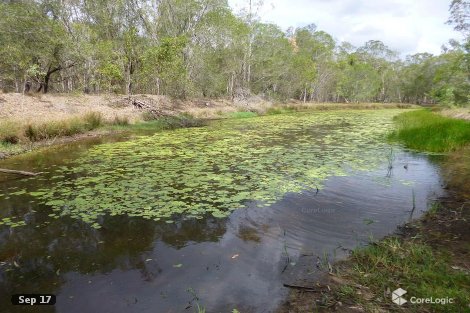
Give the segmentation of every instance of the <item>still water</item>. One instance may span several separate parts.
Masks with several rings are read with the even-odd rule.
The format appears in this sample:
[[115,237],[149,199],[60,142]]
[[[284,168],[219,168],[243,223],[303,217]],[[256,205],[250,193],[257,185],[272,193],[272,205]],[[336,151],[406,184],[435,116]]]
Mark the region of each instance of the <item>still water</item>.
[[330,261],[346,256],[350,249],[393,232],[398,225],[420,215],[430,202],[443,195],[439,167],[429,161],[427,156],[405,151],[400,146],[388,144],[384,138],[393,125],[393,118],[400,110],[346,111],[289,114],[214,122],[205,127],[175,130],[152,134],[139,134],[88,140],[40,151],[2,161],[0,167],[43,172],[40,176],[24,179],[4,175],[0,181],[0,312],[19,312],[23,309],[9,305],[13,293],[52,293],[57,295],[57,305],[39,310],[46,312],[195,312],[198,304],[209,312],[274,312],[289,290],[283,286],[286,273],[298,266],[297,260],[306,255]]

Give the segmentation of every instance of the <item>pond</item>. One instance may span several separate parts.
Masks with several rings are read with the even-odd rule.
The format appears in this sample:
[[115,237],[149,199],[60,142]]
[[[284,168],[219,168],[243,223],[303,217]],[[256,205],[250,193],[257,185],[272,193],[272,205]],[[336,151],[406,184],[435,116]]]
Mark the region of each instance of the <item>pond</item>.
[[439,169],[424,155],[408,152],[397,145],[389,145],[384,138],[393,126],[393,118],[401,110],[378,110],[374,111],[341,111],[286,114],[212,122],[206,127],[93,139],[56,147],[2,161],[0,167],[43,172],[39,176],[23,179],[0,177],[0,311],[11,311],[10,298],[13,293],[50,293],[58,295],[55,307],[41,308],[46,312],[196,312],[198,304],[209,312],[274,312],[289,290],[283,286],[285,275],[298,266],[297,261],[305,254],[328,262],[345,257],[350,249],[393,232],[397,226],[422,213],[429,203],[443,194]]

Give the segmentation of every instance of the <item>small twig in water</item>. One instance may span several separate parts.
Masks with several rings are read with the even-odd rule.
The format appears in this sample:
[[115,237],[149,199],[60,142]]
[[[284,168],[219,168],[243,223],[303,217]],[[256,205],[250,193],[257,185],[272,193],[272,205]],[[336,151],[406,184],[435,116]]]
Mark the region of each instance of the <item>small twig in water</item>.
[[412,210],[411,210],[409,219],[411,220],[413,216],[413,214],[416,208],[416,202],[414,189],[412,189]]

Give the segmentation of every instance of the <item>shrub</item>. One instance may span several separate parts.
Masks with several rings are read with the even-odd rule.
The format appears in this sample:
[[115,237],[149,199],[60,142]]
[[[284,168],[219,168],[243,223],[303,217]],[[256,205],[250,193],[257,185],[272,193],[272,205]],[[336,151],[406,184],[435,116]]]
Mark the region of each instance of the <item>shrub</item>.
[[90,112],[86,114],[85,114],[83,118],[85,120],[88,130],[92,130],[97,128],[103,125],[104,123],[103,117],[101,113],[97,112]]
[[1,122],[0,125],[0,142],[8,143],[11,144],[15,144],[19,142],[20,140],[20,133],[21,133],[19,124],[11,121],[7,121],[5,122]]

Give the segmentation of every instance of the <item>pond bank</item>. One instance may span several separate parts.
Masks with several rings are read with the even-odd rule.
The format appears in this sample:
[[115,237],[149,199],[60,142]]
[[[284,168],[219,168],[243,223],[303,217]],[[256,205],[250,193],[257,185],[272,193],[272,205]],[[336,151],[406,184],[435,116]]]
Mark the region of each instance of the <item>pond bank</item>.
[[[149,129],[155,126],[154,130],[202,125],[204,120],[224,118],[241,118],[269,114],[278,114],[306,110],[367,109],[398,108],[412,108],[410,104],[397,104],[353,103],[349,104],[327,103],[312,103],[292,102],[275,104],[258,99],[244,102],[232,102],[224,99],[212,100],[205,99],[181,101],[162,96],[148,95],[119,96],[115,95],[42,95],[0,94],[0,159],[6,158],[48,146],[76,141],[85,138],[96,137],[119,133],[136,127]],[[152,121],[146,127],[142,125]]]
[[[91,126],[86,121],[86,119],[74,118],[67,120],[42,124],[37,124],[33,126],[29,125],[25,127],[24,131],[28,134],[28,138],[18,139],[13,142],[0,142],[0,159],[6,159],[10,157],[47,147],[88,139],[114,135],[135,131],[155,132],[172,129],[201,126],[205,124],[205,120],[200,119],[196,119],[188,115],[183,114],[176,116],[165,116],[146,121],[141,121],[131,124],[126,120],[101,121]],[[71,124],[69,120],[77,120]],[[20,136],[18,135],[8,135],[11,136]],[[78,126],[74,127],[74,123]]]
[[[470,308],[469,288],[470,284],[470,229],[469,225],[470,215],[470,146],[466,145],[447,155],[445,160],[441,163],[441,170],[447,191],[447,195],[431,205],[428,211],[420,219],[405,224],[394,234],[380,241],[371,243],[368,247],[354,249],[348,259],[336,263],[318,278],[318,283],[309,289],[296,289],[291,291],[287,300],[277,312],[281,313],[310,312],[386,312],[395,311],[399,312],[411,310],[415,312],[467,312]],[[413,297],[454,298],[454,303],[444,304],[411,304],[409,300]],[[392,302],[392,292],[399,287],[408,292],[404,297],[409,302],[401,306]],[[428,113],[412,112],[402,117],[398,116],[399,121],[405,118],[422,117]],[[436,121],[449,123],[449,120],[437,117]],[[427,146],[426,138],[422,138],[422,146]]]
[[[300,289],[291,291],[288,299],[280,309],[278,313],[311,312],[378,312],[405,311],[412,308],[416,312],[463,312],[469,309],[468,287],[470,282],[469,250],[470,232],[467,222],[470,218],[468,200],[444,199],[433,207],[437,211],[427,214],[418,221],[404,225],[398,234],[393,235],[366,247],[355,250],[347,260],[334,263],[332,273],[325,273],[311,289]],[[409,301],[411,296],[442,298],[454,298],[455,303],[446,305],[414,304],[401,307],[393,303],[391,291],[401,287],[408,292],[406,297]]]
[[447,152],[454,151],[467,144],[470,143],[470,122],[462,119],[457,119],[444,116],[440,114],[434,113],[428,110],[416,110],[411,112],[406,112],[395,117],[396,130],[390,134],[390,139],[401,142],[408,148],[421,151],[436,152]]

